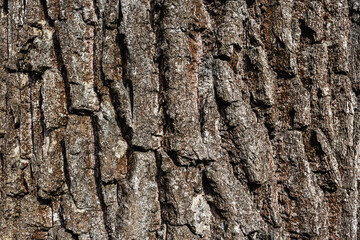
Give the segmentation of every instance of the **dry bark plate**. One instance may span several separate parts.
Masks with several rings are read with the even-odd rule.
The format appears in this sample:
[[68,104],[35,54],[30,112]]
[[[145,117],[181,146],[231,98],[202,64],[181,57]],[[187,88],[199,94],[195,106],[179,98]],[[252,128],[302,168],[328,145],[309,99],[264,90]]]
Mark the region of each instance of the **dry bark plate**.
[[360,0],[0,0],[0,220],[0,239],[96,240],[103,239],[232,240],[277,240],[298,239],[341,240],[360,239],[359,215],[360,101]]

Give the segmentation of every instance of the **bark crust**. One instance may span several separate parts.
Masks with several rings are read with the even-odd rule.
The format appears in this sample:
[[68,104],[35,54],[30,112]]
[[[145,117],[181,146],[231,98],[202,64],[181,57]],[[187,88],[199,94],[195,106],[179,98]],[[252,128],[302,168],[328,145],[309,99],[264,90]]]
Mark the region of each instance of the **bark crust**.
[[360,239],[359,215],[360,96],[360,0],[75,0],[0,0],[0,197],[0,239],[74,240],[117,239],[166,239],[170,240],[199,239],[280,239]]

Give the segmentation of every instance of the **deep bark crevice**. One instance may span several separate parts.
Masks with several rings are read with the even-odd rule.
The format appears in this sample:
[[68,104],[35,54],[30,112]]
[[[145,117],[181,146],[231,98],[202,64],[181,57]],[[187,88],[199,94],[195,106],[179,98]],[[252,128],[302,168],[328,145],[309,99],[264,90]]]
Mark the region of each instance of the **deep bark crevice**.
[[104,196],[102,188],[101,173],[101,161],[99,152],[100,150],[100,142],[98,132],[99,132],[99,128],[96,117],[94,115],[92,118],[92,124],[94,140],[94,155],[95,161],[94,172],[94,176],[96,187],[97,196],[103,213],[103,219],[106,231],[107,231],[109,240],[113,240],[111,227],[109,223],[109,219],[108,212],[106,204],[104,200]]
[[48,22],[49,26],[54,27],[54,23],[55,21],[49,17],[47,5],[46,0],[40,0],[40,2],[42,6],[44,14],[45,20]]
[[57,35],[58,34],[56,30],[55,30],[53,35],[52,38],[54,47],[54,51],[56,56],[57,62],[57,66],[60,73],[64,82],[65,86],[65,92],[67,105],[67,109],[70,114],[71,110],[70,107],[72,106],[70,92],[70,84],[68,78],[68,74],[66,68],[64,64],[63,56],[62,55],[60,43],[59,39]]
[[122,78],[124,87],[128,90],[130,102],[131,110],[131,116],[133,119],[134,105],[134,100],[133,91],[134,93],[132,81],[130,78],[130,73],[128,69],[129,61],[129,51],[127,47],[126,39],[126,35],[121,33],[117,35],[117,43],[118,47],[120,50],[122,65]]
[[65,232],[70,234],[73,240],[79,240],[79,235],[70,230],[66,228],[66,226],[64,218],[62,211],[61,205],[60,204],[59,211],[59,215],[61,226],[64,228]]
[[155,151],[154,153],[155,155],[157,171],[155,177],[158,189],[158,201],[160,205],[161,221],[161,225],[167,225],[168,223],[166,220],[166,206],[164,205],[166,189],[163,182],[165,180],[164,178],[164,174],[161,167],[162,163],[162,157],[160,152],[159,151]]
[[71,188],[71,182],[70,171],[67,157],[67,153],[66,148],[65,139],[62,139],[61,142],[61,146],[63,161],[63,168],[65,180],[65,182],[67,186],[67,191],[71,197],[75,204],[76,204],[76,202],[74,196],[72,195]]

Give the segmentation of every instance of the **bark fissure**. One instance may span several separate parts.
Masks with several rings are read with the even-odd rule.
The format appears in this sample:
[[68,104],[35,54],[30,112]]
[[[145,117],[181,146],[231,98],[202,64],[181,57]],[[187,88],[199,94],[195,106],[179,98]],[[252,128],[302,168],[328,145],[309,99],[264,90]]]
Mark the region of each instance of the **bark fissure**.
[[96,187],[97,196],[100,204],[101,209],[103,213],[103,219],[106,231],[107,231],[108,237],[109,240],[113,240],[112,236],[112,232],[111,228],[109,224],[108,210],[104,200],[101,177],[101,161],[99,153],[100,149],[99,134],[98,136],[99,127],[97,126],[96,117],[92,116],[92,124],[94,140],[94,155],[95,161],[94,172],[94,176]]
[[71,99],[70,94],[70,84],[68,78],[68,74],[64,64],[63,57],[61,52],[61,48],[58,36],[57,37],[58,32],[55,30],[52,37],[53,44],[56,57],[57,65],[58,69],[61,74],[63,80],[65,84],[65,93],[66,95],[67,109],[70,114]]

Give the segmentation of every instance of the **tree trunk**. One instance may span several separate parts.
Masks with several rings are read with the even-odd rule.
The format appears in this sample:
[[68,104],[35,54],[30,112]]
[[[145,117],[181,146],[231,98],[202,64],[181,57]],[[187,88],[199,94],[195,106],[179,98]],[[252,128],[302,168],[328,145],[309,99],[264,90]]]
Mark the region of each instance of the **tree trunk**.
[[205,239],[360,239],[358,230],[360,129],[360,0],[119,0],[0,0],[0,186],[1,192],[0,213],[0,239],[115,240],[176,239],[180,240]]

